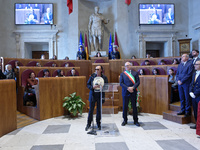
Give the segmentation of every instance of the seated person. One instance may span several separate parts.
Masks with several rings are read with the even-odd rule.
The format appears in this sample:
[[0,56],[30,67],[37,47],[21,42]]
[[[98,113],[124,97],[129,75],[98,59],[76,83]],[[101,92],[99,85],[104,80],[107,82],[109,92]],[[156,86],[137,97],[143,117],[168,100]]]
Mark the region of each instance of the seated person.
[[64,60],[69,60],[69,57],[67,55]]
[[154,68],[153,71],[153,75],[159,75],[158,69]]
[[6,79],[6,77],[2,72],[2,70],[0,70],[0,81],[2,79]]
[[149,60],[145,60],[145,65],[150,65],[150,61]]
[[178,64],[179,64],[179,63],[178,59],[174,58],[176,59],[173,59],[172,63],[173,65]]
[[65,67],[69,67],[69,63],[67,63],[66,62]]
[[8,64],[5,66],[5,70],[4,74],[6,77],[6,79],[15,79],[15,74],[12,68],[12,65]]
[[139,74],[140,75],[145,75],[145,73],[144,69],[140,69]]
[[59,69],[58,68],[57,73],[58,73],[56,77],[66,77],[64,75],[64,71]]
[[146,55],[146,58],[151,58],[151,56],[148,52]]
[[157,24],[161,23],[159,14],[157,14],[157,10],[155,8],[154,11],[151,15],[151,17],[149,21],[147,22],[150,24]]
[[52,67],[56,67],[56,63],[54,63],[53,62]]
[[36,67],[41,67],[41,65],[38,61],[36,64]]
[[160,63],[160,65],[165,65],[165,61],[163,60],[161,60]]
[[57,60],[57,56],[55,55],[54,54],[52,60]]
[[76,70],[73,68],[72,68],[70,77],[71,76],[78,76],[76,74]]
[[20,65],[19,61],[15,61],[14,71],[16,75],[19,71],[19,67]]
[[42,77],[46,78],[44,77],[49,77],[49,70],[48,69],[45,69],[43,70],[44,76]]
[[24,98],[23,96],[23,101],[25,106],[36,106],[36,99],[35,90],[33,86],[33,85],[37,85],[38,84],[38,80],[35,78],[35,74],[36,73],[32,72],[29,74],[29,78],[27,79],[27,83],[25,89]]
[[97,52],[95,57],[102,57],[100,52]]
[[178,82],[176,80],[176,74],[175,76],[174,71],[171,67],[171,70],[170,68],[168,72],[169,74],[169,82],[172,83],[171,88],[171,101],[170,102],[172,103],[176,101],[179,101],[178,86]]
[[135,55],[132,55],[131,59],[137,59]]
[[113,45],[113,51],[110,53],[109,58],[110,59],[120,59],[120,54],[118,50],[117,49],[117,45]]
[[77,53],[77,60],[83,60],[81,59],[86,60],[86,54],[84,50],[83,51],[83,46],[81,44],[80,49]]

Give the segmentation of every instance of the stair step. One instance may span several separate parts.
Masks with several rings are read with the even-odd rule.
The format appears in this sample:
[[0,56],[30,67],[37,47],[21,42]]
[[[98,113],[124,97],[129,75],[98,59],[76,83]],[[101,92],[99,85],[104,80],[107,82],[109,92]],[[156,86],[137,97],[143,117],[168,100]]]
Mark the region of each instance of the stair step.
[[175,103],[171,103],[170,106],[170,110],[175,111],[181,111],[181,109],[180,102],[173,102]]
[[[114,114],[117,114],[119,110],[119,107],[117,106],[102,106],[103,111],[102,109],[102,114],[112,114],[114,110]],[[93,114],[96,114],[96,106],[95,106]],[[88,110],[89,112],[89,108],[88,106]]]
[[177,111],[173,111],[169,110],[170,111],[163,112],[163,119],[169,120],[180,124],[186,124],[191,122],[191,116],[187,117],[184,117],[184,115],[177,115]]

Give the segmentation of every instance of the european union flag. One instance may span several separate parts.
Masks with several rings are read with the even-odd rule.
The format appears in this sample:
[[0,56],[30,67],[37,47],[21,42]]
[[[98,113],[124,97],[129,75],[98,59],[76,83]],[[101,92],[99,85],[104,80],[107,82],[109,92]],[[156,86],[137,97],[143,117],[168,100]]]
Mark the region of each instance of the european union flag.
[[110,34],[109,47],[109,57],[111,60],[111,52],[113,51],[112,42],[112,36],[110,32]]
[[80,35],[79,46],[79,52],[80,50],[80,46],[82,46],[83,47],[83,51],[84,51],[84,47],[82,38],[82,33],[80,31]]

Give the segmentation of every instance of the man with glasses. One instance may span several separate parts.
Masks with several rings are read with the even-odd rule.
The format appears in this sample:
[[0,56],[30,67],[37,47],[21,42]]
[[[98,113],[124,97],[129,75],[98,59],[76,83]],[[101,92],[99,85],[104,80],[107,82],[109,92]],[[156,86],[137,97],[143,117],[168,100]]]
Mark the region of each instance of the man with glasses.
[[126,62],[125,65],[125,70],[120,76],[120,85],[122,88],[123,106],[123,118],[124,120],[121,125],[124,126],[127,124],[128,118],[127,120],[127,115],[129,99],[131,100],[131,102],[133,110],[133,116],[134,124],[139,127],[140,125],[138,121],[138,114],[136,104],[138,96],[138,87],[140,84],[140,80],[137,72],[131,70],[131,65],[133,65],[129,62]]
[[191,116],[190,115],[190,102],[189,89],[192,77],[194,66],[192,63],[192,60],[189,60],[189,55],[187,54],[183,54],[181,59],[181,63],[178,66],[177,72],[176,75],[176,79],[178,82],[178,86],[179,96],[181,104],[181,111],[176,114],[178,115],[185,115],[185,117]]
[[[194,65],[196,72],[193,73],[192,80],[190,87],[190,93],[189,93],[192,98],[192,103],[194,114],[195,121],[197,122],[197,118],[198,104],[200,100],[200,75],[199,77],[200,71],[200,60],[198,60]],[[195,125],[190,127],[190,128],[195,129],[196,129],[196,123]]]
[[[100,106],[101,106],[100,102],[101,102],[100,96],[100,92],[96,92],[93,90],[101,88],[100,87],[100,85],[93,85],[94,78],[97,77],[102,77],[104,81],[104,83],[108,83],[108,80],[106,76],[102,74],[103,70],[103,67],[99,65],[100,66],[96,66],[95,71],[96,72],[92,74],[87,83],[87,87],[90,89],[89,96],[89,102],[90,107],[88,117],[87,124],[85,130],[86,131],[90,128],[91,124],[91,123],[93,120],[93,113],[95,105],[96,101],[97,102],[96,117],[97,126],[100,131],[101,129],[101,110]],[[103,91],[102,95],[102,99],[106,98],[105,97],[105,93]],[[103,103],[105,100],[102,102]]]

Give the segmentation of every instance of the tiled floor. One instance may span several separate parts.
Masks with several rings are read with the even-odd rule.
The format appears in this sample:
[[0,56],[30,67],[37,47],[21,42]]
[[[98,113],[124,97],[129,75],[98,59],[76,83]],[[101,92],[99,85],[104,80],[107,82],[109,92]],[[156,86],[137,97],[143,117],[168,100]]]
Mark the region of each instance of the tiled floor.
[[102,122],[102,129],[100,132],[94,125],[94,131],[96,131],[97,135],[88,134],[85,130],[87,119],[87,114],[85,113],[77,118],[69,118],[62,116],[38,122],[12,132],[0,138],[0,150],[129,150],[147,150],[145,149],[154,150],[196,150],[200,149],[200,137],[196,135],[195,130],[189,128],[189,124],[182,125],[169,121],[162,119],[162,116],[160,115],[149,114],[143,113],[139,115],[139,122],[141,123],[141,127],[136,127],[133,123],[132,116],[128,116],[129,120],[127,125],[123,127],[121,126],[122,118],[122,113],[120,112],[119,114],[111,115],[103,115]]

